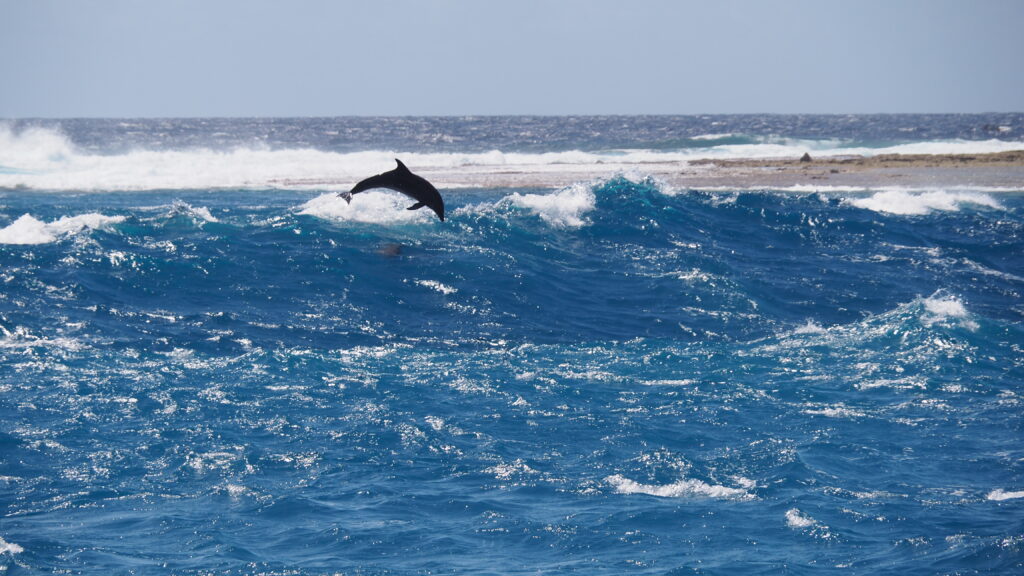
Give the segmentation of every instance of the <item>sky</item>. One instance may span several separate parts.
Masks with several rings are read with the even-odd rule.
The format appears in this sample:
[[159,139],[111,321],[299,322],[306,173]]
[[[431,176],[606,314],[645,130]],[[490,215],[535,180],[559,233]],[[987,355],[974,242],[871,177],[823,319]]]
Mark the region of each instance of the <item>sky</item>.
[[1024,0],[417,0],[0,0],[0,118],[551,114],[860,113],[1024,112]]

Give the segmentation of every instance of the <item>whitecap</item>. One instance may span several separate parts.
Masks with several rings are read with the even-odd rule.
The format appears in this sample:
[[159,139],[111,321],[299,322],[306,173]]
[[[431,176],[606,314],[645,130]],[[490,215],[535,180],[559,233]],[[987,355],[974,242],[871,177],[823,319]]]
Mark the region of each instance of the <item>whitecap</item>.
[[818,335],[825,334],[828,332],[823,328],[812,320],[808,320],[805,324],[796,328],[793,332],[794,335]]
[[968,313],[962,302],[951,296],[932,296],[922,301],[925,309],[935,317],[940,319],[951,318],[964,318],[968,316]]
[[458,292],[458,289],[435,280],[416,280],[415,284],[431,289],[444,295],[450,295]]
[[667,498],[694,497],[703,497],[725,499],[752,500],[754,496],[744,489],[709,484],[698,479],[682,479],[674,483],[665,485],[654,485],[642,484],[620,475],[612,475],[605,478],[605,482],[613,486],[619,494],[642,494]]
[[1002,501],[1014,499],[1024,498],[1024,491],[1007,491],[1000,489],[995,489],[988,493],[986,498],[991,501]]
[[231,498],[236,499],[249,494],[252,492],[249,488],[243,485],[230,483],[226,483],[223,488]]
[[791,528],[800,529],[815,526],[817,523],[815,519],[803,513],[798,508],[792,508],[785,513],[786,524]]
[[939,292],[921,301],[925,312],[922,316],[922,323],[926,326],[932,326],[936,324],[947,324],[952,321],[956,321],[965,328],[972,331],[979,329],[977,322],[970,319],[970,315],[963,303],[957,297]]
[[690,140],[699,141],[704,141],[723,140],[735,137],[735,134],[731,133],[710,133],[691,137]]
[[971,205],[994,209],[1004,209],[1001,203],[989,194],[977,192],[936,190],[923,192],[914,192],[903,190],[885,190],[866,197],[845,199],[847,203],[856,207],[878,212],[899,215],[925,215],[935,211],[946,212],[959,211],[963,205]]
[[428,415],[424,419],[433,430],[439,432],[443,430],[445,426],[445,422],[444,419],[436,416]]
[[23,215],[7,227],[0,229],[0,244],[11,244],[26,245],[43,244],[55,242],[62,237],[76,234],[86,230],[103,229],[126,220],[123,216],[107,216],[95,213],[90,213],[77,216],[66,216],[49,223],[41,221],[28,214]]
[[979,154],[1024,149],[1023,142],[996,140],[980,141],[950,140],[913,143],[881,148],[852,147],[850,141],[783,138],[775,136],[753,137],[745,144],[728,144],[728,134],[708,134],[691,139],[707,145],[677,150],[628,149],[597,151],[570,150],[557,152],[529,153],[495,150],[476,152],[420,153],[377,150],[344,153],[307,148],[274,150],[262,143],[222,150],[199,148],[160,150],[135,149],[119,154],[97,154],[78,148],[61,130],[37,127],[16,131],[9,125],[0,125],[0,187],[45,190],[70,190],[83,191],[254,188],[273,188],[346,190],[367,175],[392,169],[397,155],[418,173],[449,188],[483,180],[494,174],[573,175],[584,179],[656,165],[673,170],[693,160],[795,158],[808,151],[816,157],[891,154]]
[[0,555],[7,553],[12,555],[21,553],[25,550],[18,544],[8,542],[2,538],[0,538]]
[[203,206],[195,207],[183,201],[175,201],[171,206],[169,216],[173,217],[178,215],[182,215],[201,223],[216,223],[220,221],[213,216],[209,209]]
[[10,330],[0,324],[0,348],[19,349],[24,349],[38,346],[53,347],[60,348],[71,351],[81,350],[85,346],[76,339],[63,337],[53,339],[41,338],[30,333],[29,330],[22,326],[18,326]]
[[298,213],[336,222],[351,222],[379,224],[418,222],[426,222],[435,217],[432,212],[425,210],[410,211],[406,209],[410,202],[409,198],[399,193],[368,191],[352,198],[351,203],[334,193],[327,193],[310,200],[300,207]]
[[499,203],[506,203],[513,206],[530,210],[541,218],[545,222],[552,226],[566,228],[579,228],[589,223],[582,217],[587,213],[593,210],[596,206],[596,198],[591,184],[578,183],[554,193],[546,194],[525,194],[515,193],[502,199]]
[[30,214],[25,214],[13,223],[6,227],[0,230],[0,243],[7,244],[43,244],[56,241],[56,236],[48,230],[46,224],[34,218]]
[[809,408],[801,411],[805,414],[823,416],[833,418],[856,418],[865,417],[866,413],[862,411],[849,408],[841,404],[833,406],[827,405],[815,408]]
[[497,479],[502,480],[508,480],[517,475],[533,475],[538,474],[537,470],[533,469],[520,459],[516,459],[513,463],[501,463],[483,470],[484,473],[491,474]]
[[11,176],[30,175],[35,172],[50,167],[56,162],[64,161],[75,154],[74,147],[66,136],[58,130],[39,127],[29,127],[20,131],[13,131],[9,125],[0,124],[0,166],[11,168],[13,173]]

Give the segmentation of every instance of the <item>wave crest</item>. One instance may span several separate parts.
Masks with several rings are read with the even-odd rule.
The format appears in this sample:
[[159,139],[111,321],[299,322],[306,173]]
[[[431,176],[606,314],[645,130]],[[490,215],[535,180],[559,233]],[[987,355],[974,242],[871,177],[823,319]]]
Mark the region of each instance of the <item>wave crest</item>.
[[587,225],[588,221],[584,219],[584,215],[596,208],[596,198],[592,185],[579,183],[551,194],[525,194],[515,193],[502,199],[501,202],[512,206],[529,210],[538,216],[549,225],[565,228],[577,228]]
[[88,230],[103,229],[126,220],[123,216],[107,216],[96,213],[90,213],[72,217],[66,216],[49,223],[41,221],[26,213],[11,224],[0,230],[0,244],[30,245],[56,242],[59,238],[76,234]]
[[848,203],[856,207],[883,213],[902,215],[925,215],[934,211],[949,212],[959,211],[963,205],[971,205],[1000,210],[1004,209],[1003,205],[993,197],[987,194],[975,192],[930,191],[917,193],[900,190],[889,190],[876,193],[868,197],[848,199]]
[[406,209],[410,201],[408,197],[397,193],[374,191],[369,191],[354,197],[350,203],[335,193],[327,193],[312,199],[301,206],[298,213],[336,222],[352,222],[376,224],[427,222],[433,218],[433,213],[428,210],[419,210],[411,211]]
[[59,129],[32,127],[16,131],[9,125],[0,124],[0,188],[24,188],[37,190],[128,191],[172,189],[256,189],[283,188],[343,190],[370,174],[391,169],[397,155],[417,172],[451,187],[472,185],[498,173],[514,180],[516,174],[556,178],[561,182],[601,177],[618,172],[649,172],[652,166],[675,168],[696,160],[795,158],[808,151],[816,157],[892,154],[978,154],[1024,149],[1024,143],[998,140],[978,141],[954,140],[903,144],[880,148],[866,148],[843,140],[816,140],[732,134],[711,134],[673,143],[671,147],[537,152],[498,150],[463,152],[418,152],[378,149],[344,152],[314,148],[274,148],[262,143],[213,143],[178,149],[152,149],[139,146],[123,152],[97,153],[79,147]]
[[753,500],[754,496],[742,488],[733,488],[720,485],[712,485],[696,479],[682,479],[674,483],[666,485],[650,485],[642,484],[619,475],[613,475],[604,479],[607,483],[614,487],[617,492],[623,494],[642,494],[660,497],[672,498],[685,497],[704,497],[722,499]]

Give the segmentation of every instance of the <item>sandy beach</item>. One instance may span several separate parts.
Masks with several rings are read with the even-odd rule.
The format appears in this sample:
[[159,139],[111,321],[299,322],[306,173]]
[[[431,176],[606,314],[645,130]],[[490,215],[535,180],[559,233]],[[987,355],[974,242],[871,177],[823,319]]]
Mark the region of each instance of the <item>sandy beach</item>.
[[577,182],[623,174],[630,176],[650,176],[677,188],[722,188],[755,189],[762,188],[803,189],[856,188],[871,189],[892,187],[919,188],[953,187],[1024,190],[1024,150],[986,154],[889,154],[874,156],[829,156],[803,161],[799,158],[738,159],[717,160],[701,159],[685,162],[613,163],[576,165],[572,164],[473,166],[435,168],[423,167],[419,172],[441,188],[510,187],[534,187],[545,188],[567,186]]

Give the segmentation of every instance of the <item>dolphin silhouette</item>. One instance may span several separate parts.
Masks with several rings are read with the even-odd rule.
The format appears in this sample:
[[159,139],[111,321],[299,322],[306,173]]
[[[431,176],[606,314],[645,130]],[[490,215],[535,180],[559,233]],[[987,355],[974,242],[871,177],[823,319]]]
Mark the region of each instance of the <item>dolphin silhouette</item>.
[[416,203],[409,207],[408,210],[416,210],[426,206],[435,212],[441,221],[445,221],[445,209],[443,200],[436,188],[425,179],[411,172],[400,160],[396,159],[397,165],[396,169],[367,178],[359,182],[348,192],[339,193],[347,202],[351,202],[351,197],[357,193],[376,188],[383,188],[398,191],[414,199]]

